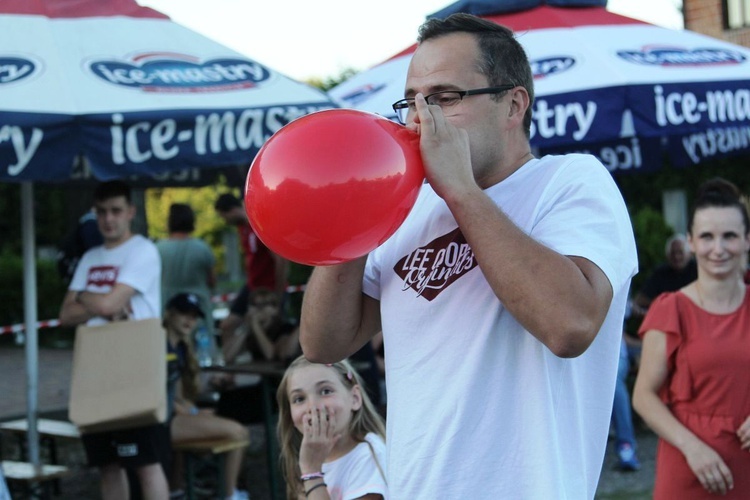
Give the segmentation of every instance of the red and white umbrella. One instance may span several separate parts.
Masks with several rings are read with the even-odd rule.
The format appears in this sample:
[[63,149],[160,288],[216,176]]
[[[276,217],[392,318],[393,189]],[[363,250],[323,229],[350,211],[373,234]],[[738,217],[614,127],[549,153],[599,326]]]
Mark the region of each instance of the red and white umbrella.
[[[512,28],[528,54],[534,74],[536,99],[534,104],[531,143],[539,153],[586,151],[598,156],[611,171],[660,168],[665,152],[673,165],[686,166],[710,159],[750,152],[750,49],[688,31],[667,29],[608,12],[604,7],[556,7],[543,5],[531,9],[501,14],[481,14],[483,18]],[[347,80],[330,91],[330,95],[344,106],[395,117],[390,104],[402,98],[408,65],[416,46],[412,45],[384,62]],[[437,18],[464,8],[455,4],[432,16]],[[500,7],[507,7],[508,2],[495,2]]]
[[[260,63],[180,25],[155,10],[139,6],[134,0],[5,0],[0,3],[0,30],[3,40],[0,49],[0,182],[45,181],[69,181],[83,176],[104,179],[130,176],[183,175],[186,168],[196,170],[249,164],[266,139],[286,123],[305,114],[335,106],[323,91],[289,78]],[[84,156],[92,171],[73,171],[74,158]]]
[[266,139],[288,122],[306,114],[336,106],[323,92],[282,75],[270,68],[175,23],[161,13],[139,5],[133,0],[2,0],[0,10],[0,182],[21,182],[27,375],[27,411],[29,423],[29,454],[32,462],[39,464],[38,437],[36,432],[37,392],[37,310],[32,182],[61,182],[138,177],[142,183],[181,184],[201,182],[200,173],[230,166],[249,165]]

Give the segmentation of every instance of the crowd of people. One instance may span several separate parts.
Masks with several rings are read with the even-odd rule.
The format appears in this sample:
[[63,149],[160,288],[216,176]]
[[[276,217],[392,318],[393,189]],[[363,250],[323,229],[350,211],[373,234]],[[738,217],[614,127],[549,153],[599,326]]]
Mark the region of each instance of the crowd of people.
[[[660,439],[654,498],[705,498],[706,492],[736,499],[750,497],[750,446],[749,295],[743,281],[750,244],[748,210],[735,186],[721,178],[705,183],[695,201],[686,236],[675,235],[666,242],[666,264],[657,268],[630,301],[631,280],[638,270],[634,236],[625,203],[611,175],[593,156],[576,154],[535,158],[529,144],[534,85],[529,62],[512,30],[470,15],[457,14],[423,23],[407,76],[405,98],[392,105],[405,126],[418,133],[427,180],[410,215],[390,239],[362,259],[313,269],[300,309],[286,306],[291,263],[269,250],[253,231],[239,197],[222,193],[213,208],[240,236],[247,278],[214,334],[210,296],[216,282],[213,253],[194,233],[196,215],[187,203],[170,206],[167,239],[154,243],[130,231],[135,211],[125,182],[103,182],[94,193],[94,213],[104,242],[86,252],[77,265],[59,315],[65,325],[162,317],[168,347],[168,420],[148,426],[82,435],[89,463],[99,468],[104,499],[126,499],[133,492],[125,471],[133,470],[142,499],[163,499],[182,488],[179,458],[174,461],[169,442],[202,438],[248,438],[247,424],[257,420],[260,397],[258,383],[231,376],[203,377],[195,355],[195,331],[203,325],[217,341],[223,362],[231,364],[253,359],[274,360],[289,366],[277,386],[278,436],[287,494],[289,499],[480,498],[594,498],[610,433],[614,431],[618,468],[631,472],[640,469],[629,387],[635,373],[633,408]],[[248,498],[238,486],[244,450],[228,454],[224,488],[231,499]],[[626,313],[643,319],[636,339],[624,331]],[[200,394],[217,390],[221,398],[211,408],[199,405]]]
[[[193,236],[196,216],[189,204],[175,203],[169,209],[167,238],[154,243],[130,230],[135,213],[129,186],[120,180],[101,183],[93,194],[93,211],[103,244],[92,246],[78,261],[59,315],[64,325],[95,324],[160,317],[166,334],[167,398],[167,420],[153,425],[102,432],[83,432],[83,441],[89,465],[99,467],[103,499],[128,498],[159,499],[184,495],[184,465],[180,455],[171,452],[171,443],[196,440],[249,439],[248,424],[261,420],[261,389],[258,381],[244,382],[240,376],[203,377],[196,354],[196,331],[201,327],[213,332],[211,295],[216,283],[214,255],[206,243]],[[344,381],[328,375],[309,387],[300,387],[300,376],[316,366],[305,366],[299,342],[299,317],[283,313],[286,263],[263,245],[249,226],[240,200],[230,193],[219,196],[215,209],[230,224],[238,226],[245,255],[247,278],[230,307],[232,312],[217,328],[219,359],[230,364],[254,359],[278,361],[291,367],[279,387],[290,387],[279,392],[279,403],[295,414],[293,426],[280,426],[280,437],[298,448],[288,448],[303,469],[322,467],[325,459],[328,487],[343,492],[364,486],[348,472],[362,463],[363,449],[356,443],[367,443],[365,450],[373,450],[373,463],[384,464],[384,427],[377,409],[379,397],[346,360],[339,365]],[[238,485],[245,449],[228,451],[222,486],[232,500],[249,498]],[[297,414],[302,393],[326,413],[315,412],[315,435],[299,441],[292,434],[297,427],[303,433],[304,423]],[[381,479],[365,478],[382,495],[385,481],[382,466],[377,466]],[[215,405],[200,405],[201,396],[217,390],[221,396]],[[352,404],[351,417],[345,412],[339,394]],[[322,383],[331,387],[324,393],[316,387]],[[302,488],[317,486],[312,477]],[[328,467],[334,458],[342,466]],[[342,439],[343,431],[351,431],[351,436]]]

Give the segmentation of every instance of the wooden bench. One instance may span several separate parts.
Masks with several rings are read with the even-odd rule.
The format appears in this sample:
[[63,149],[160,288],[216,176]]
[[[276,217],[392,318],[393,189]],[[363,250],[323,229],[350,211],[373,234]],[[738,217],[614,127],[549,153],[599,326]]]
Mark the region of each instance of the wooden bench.
[[230,451],[247,447],[250,443],[250,439],[227,439],[223,440],[201,440],[177,442],[172,441],[172,448],[175,453],[183,453],[185,458],[186,496],[188,500],[195,500],[194,475],[194,460],[199,456],[209,454],[217,460],[217,475],[216,479],[217,489],[217,497],[222,499],[226,497],[227,493],[225,490],[224,484],[226,453]]
[[[41,441],[46,441],[52,462],[57,463],[57,453],[55,440],[59,438],[65,439],[76,440],[80,440],[80,434],[76,426],[71,422],[41,418],[37,420],[37,431]],[[28,423],[27,419],[19,419],[0,423],[0,430],[17,436],[19,440],[22,460],[25,460],[25,439],[28,432]]]
[[39,496],[50,497],[49,490],[50,481],[55,481],[68,476],[74,472],[67,467],[59,465],[45,465],[35,466],[29,462],[7,461],[0,462],[5,479],[10,483],[15,482],[19,482],[23,483],[27,491],[27,497],[37,496],[40,492],[31,493],[36,489],[39,484],[43,490]]
[[[49,456],[49,461],[53,464],[59,464],[56,439],[80,440],[80,434],[76,426],[71,422],[41,418],[37,420],[37,431],[42,445],[46,445]],[[0,423],[0,431],[17,436],[18,441],[20,462],[8,462],[18,464],[24,464],[27,459],[26,437],[28,432],[28,419],[18,419]],[[43,481],[53,480],[54,493],[60,493],[58,477],[49,477]],[[29,483],[34,483],[32,479],[22,479]],[[21,476],[33,477],[33,474],[29,473]],[[39,473],[57,469],[45,469]],[[59,467],[56,465],[47,465],[46,467]],[[28,467],[34,467],[29,462]],[[18,468],[21,466],[12,466]]]

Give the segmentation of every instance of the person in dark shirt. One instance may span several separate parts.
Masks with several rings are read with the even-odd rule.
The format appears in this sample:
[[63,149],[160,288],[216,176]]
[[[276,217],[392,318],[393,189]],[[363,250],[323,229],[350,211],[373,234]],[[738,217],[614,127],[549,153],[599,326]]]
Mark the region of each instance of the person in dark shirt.
[[675,234],[667,240],[665,247],[666,262],[659,265],[648,278],[645,284],[636,296],[633,302],[632,314],[637,317],[642,317],[655,298],[662,293],[677,290],[697,279],[697,268],[685,236],[681,234]]

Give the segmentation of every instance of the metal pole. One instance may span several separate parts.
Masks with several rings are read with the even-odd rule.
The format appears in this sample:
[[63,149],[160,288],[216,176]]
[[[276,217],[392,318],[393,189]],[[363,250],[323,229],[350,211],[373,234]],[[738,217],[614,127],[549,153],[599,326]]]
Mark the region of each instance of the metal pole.
[[24,316],[26,328],[25,345],[27,376],[27,391],[28,453],[29,461],[36,466],[40,466],[39,445],[39,438],[37,424],[38,400],[38,377],[37,292],[35,248],[35,229],[33,203],[33,183],[24,181],[21,185],[21,213],[23,265],[24,301]]

